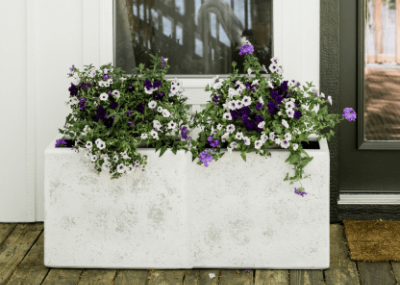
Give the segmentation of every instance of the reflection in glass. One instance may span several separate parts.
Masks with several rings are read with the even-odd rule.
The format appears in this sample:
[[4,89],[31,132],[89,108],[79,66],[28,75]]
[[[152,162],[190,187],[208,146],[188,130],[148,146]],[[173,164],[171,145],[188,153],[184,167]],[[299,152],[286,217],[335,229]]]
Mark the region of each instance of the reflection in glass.
[[231,61],[237,62],[241,72],[243,71],[243,57],[238,55],[241,46],[248,40],[254,45],[256,54],[262,64],[269,65],[272,54],[272,0],[116,0],[115,39],[116,65],[124,70],[129,71],[140,63],[149,64],[149,54],[159,54],[168,59],[170,66],[169,74],[226,74],[232,71]]
[[364,97],[365,103],[365,108],[364,112],[365,120],[365,140],[400,140],[400,31],[400,1],[392,0],[365,0],[365,16],[364,20],[365,34],[365,73],[364,71],[365,89]]

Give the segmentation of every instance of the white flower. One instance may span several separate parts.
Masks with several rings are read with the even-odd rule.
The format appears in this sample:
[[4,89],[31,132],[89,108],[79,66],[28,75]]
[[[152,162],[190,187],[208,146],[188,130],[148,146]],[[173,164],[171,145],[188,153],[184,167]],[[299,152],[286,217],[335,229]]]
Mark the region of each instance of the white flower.
[[249,146],[251,142],[249,137],[244,137],[243,140],[245,145]]
[[332,102],[332,97],[330,96],[329,95],[326,101],[326,102],[331,104],[332,106],[333,100]]
[[229,154],[233,154],[232,153],[233,148],[229,147],[227,147],[227,150]]
[[268,87],[273,89],[274,87],[273,82],[272,84],[272,79],[271,78],[267,80],[266,81],[268,85]]
[[290,144],[287,140],[283,140],[281,143],[281,147],[287,149],[290,145]]
[[228,96],[229,98],[233,98],[233,96],[235,96],[239,94],[238,91],[231,87],[230,87],[228,91]]
[[289,87],[294,87],[296,84],[296,80],[289,80],[289,84],[288,82]]
[[261,70],[259,71],[264,71],[264,72],[268,73],[268,72],[265,65],[263,63]]
[[140,165],[140,161],[138,160],[135,161],[135,166],[139,166]]
[[170,116],[170,112],[168,110],[164,109],[162,112],[163,117],[169,117]]
[[299,144],[295,143],[291,146],[293,146],[293,150],[296,151],[298,149],[298,145]]
[[260,149],[263,144],[264,143],[260,140],[256,140],[258,141],[255,141],[254,145],[255,149]]
[[158,132],[154,130],[153,129],[150,133],[150,134],[153,138],[154,139],[158,140],[159,139],[158,134]]
[[213,88],[216,89],[220,89],[222,86],[223,85],[222,82],[217,82],[213,84]]
[[156,107],[157,103],[157,102],[153,100],[149,102],[148,105],[150,109],[154,109]]
[[271,62],[277,64],[279,64],[279,58],[277,57],[273,57],[272,59],[271,57]]
[[85,147],[89,149],[92,148],[93,145],[91,141],[87,141]]
[[232,149],[237,148],[238,145],[237,142],[233,141],[235,142],[231,142],[230,145],[230,146]]
[[72,82],[75,86],[79,84],[80,82],[80,78],[78,77],[79,78],[74,78]]
[[218,130],[222,130],[223,126],[224,125],[218,124],[217,127]]
[[127,174],[128,174],[132,173],[135,169],[135,167],[131,164],[127,166],[126,169]]
[[103,85],[104,83],[104,87],[109,87],[110,86],[110,82],[106,81],[104,81]]
[[108,95],[107,93],[104,93],[100,94],[100,100],[105,101],[107,100],[109,96]]
[[212,79],[212,84],[217,83],[215,82],[219,82],[219,75],[217,75],[213,78]]
[[99,81],[98,84],[100,87],[104,87],[104,82],[103,81]]
[[268,138],[268,136],[267,135],[263,133],[260,138],[263,143],[267,142]]
[[154,89],[152,88],[149,89],[149,90],[145,87],[144,89],[145,93],[151,95],[153,93]]
[[260,122],[257,126],[258,128],[263,129],[265,126],[265,121]]
[[142,133],[141,135],[141,139],[145,140],[146,138],[147,140],[148,136],[146,133]]
[[112,84],[114,80],[111,78],[110,78],[106,81],[111,85]]
[[228,108],[231,110],[235,110],[236,108],[236,101],[234,100],[230,101],[228,103]]
[[282,124],[285,128],[289,128],[289,126],[288,122],[284,119],[282,119]]
[[273,63],[269,66],[269,69],[270,71],[276,73],[279,68],[279,66],[277,64]]
[[250,76],[253,71],[251,68],[248,68],[247,72],[249,76]]
[[125,150],[124,152],[122,152],[120,153],[123,159],[130,159],[130,158]]
[[161,113],[163,110],[163,109],[160,105],[158,108],[157,106],[157,111]]
[[241,100],[235,100],[236,105],[237,109],[241,109],[243,106],[243,104]]
[[287,141],[290,141],[292,139],[292,135],[290,133],[286,133],[284,136]]
[[118,155],[114,155],[113,160],[114,162],[118,162],[119,158],[119,156]]
[[89,71],[89,75],[87,75],[91,78],[94,78],[96,75],[96,71],[97,70],[93,69]]
[[257,86],[258,86],[259,82],[259,79],[257,79],[253,81],[251,85],[252,87]]
[[224,113],[223,116],[223,118],[228,120],[232,120],[232,117],[230,113]]
[[158,132],[160,130],[162,126],[160,122],[157,120],[153,120],[153,126]]
[[245,137],[244,136],[242,132],[237,132],[235,136],[236,139],[241,140]]
[[251,97],[247,96],[244,96],[242,100],[243,105],[246,106],[250,106],[251,104]]
[[110,165],[111,167],[110,163],[109,163],[105,161],[102,165],[102,168],[105,172],[109,173],[110,171]]
[[278,116],[282,116],[282,112],[280,110],[277,114]]
[[262,104],[263,105],[264,105],[264,101],[262,97],[261,96],[258,100],[258,102]]
[[97,145],[101,142],[103,141],[99,138],[95,140],[95,144]]
[[121,77],[120,78],[121,83],[123,83],[126,79],[127,78]]
[[121,163],[122,164],[117,165],[117,172],[120,173],[124,173],[126,168],[125,165]]
[[293,109],[294,107],[294,103],[292,102],[287,102],[285,105],[286,108],[289,109]]
[[295,99],[294,98],[290,98],[289,100],[294,103],[295,101]]
[[278,67],[276,71],[277,74],[281,75],[283,72],[282,68]]
[[294,118],[294,113],[293,109],[286,109],[286,112],[289,118]]
[[171,121],[170,121],[167,126],[168,126],[168,129],[175,129],[177,125],[175,122]]
[[97,143],[97,147],[101,150],[105,148],[106,147],[106,143],[103,141],[101,141],[101,143],[100,141],[98,145]]
[[120,98],[120,92],[117,90],[113,90],[111,94],[115,97],[118,98]]
[[275,135],[274,132],[270,132],[269,134],[269,138],[270,140],[274,140],[275,139]]
[[232,124],[231,124],[227,126],[227,132],[232,133],[235,131],[235,126]]
[[97,160],[97,155],[92,155],[91,157],[91,161],[94,162]]
[[279,145],[281,144],[281,140],[278,138],[276,138],[275,141],[276,144]]
[[325,98],[325,95],[322,91],[320,94],[320,98]]
[[224,134],[221,138],[222,142],[224,142],[228,140],[229,138],[229,133],[228,132]]

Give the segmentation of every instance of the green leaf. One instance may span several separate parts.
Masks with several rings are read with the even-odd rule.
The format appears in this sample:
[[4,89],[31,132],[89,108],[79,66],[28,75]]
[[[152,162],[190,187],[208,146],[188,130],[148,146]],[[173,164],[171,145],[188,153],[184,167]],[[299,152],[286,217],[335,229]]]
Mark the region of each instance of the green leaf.
[[285,161],[291,164],[295,164],[299,162],[300,160],[300,159],[299,155],[295,153],[291,153],[287,160]]
[[242,151],[241,154],[242,159],[246,162],[246,153]]
[[300,167],[304,168],[307,164],[313,160],[313,157],[305,157],[303,158],[302,159],[302,160],[300,164]]
[[166,151],[167,150],[167,146],[163,146],[161,149],[159,157],[160,156],[161,157]]

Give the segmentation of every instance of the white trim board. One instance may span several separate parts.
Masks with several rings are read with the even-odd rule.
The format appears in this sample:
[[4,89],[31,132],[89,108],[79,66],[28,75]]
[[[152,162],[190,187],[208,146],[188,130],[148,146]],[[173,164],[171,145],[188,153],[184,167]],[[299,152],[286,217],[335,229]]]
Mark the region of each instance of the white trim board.
[[359,205],[368,204],[372,205],[389,204],[394,204],[392,205],[399,204],[400,206],[400,194],[340,194],[338,202],[339,205]]

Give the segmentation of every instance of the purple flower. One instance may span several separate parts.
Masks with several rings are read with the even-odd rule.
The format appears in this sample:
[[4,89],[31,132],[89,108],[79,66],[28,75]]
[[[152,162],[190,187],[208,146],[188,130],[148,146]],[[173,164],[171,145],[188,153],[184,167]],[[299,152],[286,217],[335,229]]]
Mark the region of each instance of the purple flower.
[[78,93],[78,89],[72,82],[71,85],[69,89],[68,90],[70,91],[70,95],[72,96],[76,96]]
[[239,116],[240,115],[239,110],[233,110],[232,112],[231,110],[231,115],[233,120],[237,119]]
[[74,69],[74,65],[71,65],[73,66],[69,68],[70,71],[71,72],[66,75],[72,76],[73,74]]
[[140,103],[136,108],[137,111],[143,114],[145,106],[145,104],[144,103]]
[[262,103],[258,103],[255,107],[255,109],[262,109],[260,108],[264,105]]
[[82,89],[89,89],[91,86],[91,84],[89,83],[82,83],[80,87]]
[[256,115],[256,119],[257,123],[259,123],[265,120],[264,119],[262,116],[258,115]]
[[165,68],[166,63],[164,58],[161,56],[162,65],[161,68]]
[[110,128],[112,125],[114,121],[114,116],[113,116],[111,117],[110,117],[104,120],[104,125],[108,128]]
[[271,101],[267,104],[268,110],[271,116],[275,115],[278,111],[279,109],[274,102]]
[[110,108],[115,110],[119,105],[116,101],[112,101],[109,106],[110,106]]
[[96,112],[96,115],[94,121],[98,122],[100,120],[107,118],[106,110],[101,106],[99,106]]
[[218,139],[214,140],[213,138],[213,134],[212,136],[208,137],[208,139],[207,139],[211,146],[211,147],[215,148],[215,147],[219,146],[219,141]]
[[107,80],[109,76],[106,74],[105,74],[102,79],[103,81]]
[[181,135],[183,139],[188,139],[188,137],[186,133],[188,132],[188,130],[186,126],[183,126],[181,129]]
[[251,272],[249,270],[245,270],[246,274],[247,273]]
[[63,139],[60,139],[56,140],[55,148],[56,147],[66,147],[67,145],[66,141]]
[[288,81],[283,81],[280,87],[280,89],[282,92],[286,92],[288,88]]
[[[154,81],[153,88],[159,88],[162,84],[162,82],[160,81],[156,81],[155,83]],[[146,87],[148,90],[150,89]]]
[[251,112],[250,108],[247,106],[245,108],[244,106],[241,110],[241,114],[244,115],[244,114],[249,115]]
[[86,110],[86,102],[85,104],[86,100],[85,97],[82,97],[80,100],[79,104],[79,108],[81,111]]
[[276,103],[276,104],[280,105],[282,103],[283,99],[283,95],[280,95],[277,90],[275,90],[271,92],[271,96],[274,100]]
[[165,94],[161,92],[159,93],[155,96],[155,99],[158,100],[162,99]]
[[249,90],[251,89],[251,83],[250,82],[246,82],[246,89]]
[[205,167],[208,167],[208,163],[209,163],[213,160],[213,156],[209,154],[211,153],[210,152],[208,149],[207,151],[203,151],[199,156],[199,160],[203,163]]
[[131,115],[133,112],[129,110],[126,111],[126,112],[128,116],[132,116]]
[[129,92],[134,90],[134,87],[131,85],[127,87],[126,92]]
[[218,102],[220,98],[221,97],[223,97],[219,94],[215,94],[214,97],[214,104],[218,103]]
[[299,195],[303,197],[305,197],[303,196],[309,194],[307,193],[306,193],[303,187],[300,187],[298,190],[295,186],[294,190],[295,188],[295,194]]
[[355,111],[351,108],[346,108],[345,107],[344,112],[342,116],[349,121],[355,121],[357,117],[357,115]]
[[302,114],[300,110],[296,110],[294,113],[294,118],[299,119],[300,119],[301,116],[302,118]]
[[253,45],[248,44],[244,44],[241,48],[239,55],[253,54],[252,53],[254,52],[254,48]]
[[150,90],[153,86],[150,80],[147,79],[144,83],[145,88],[148,90]]

